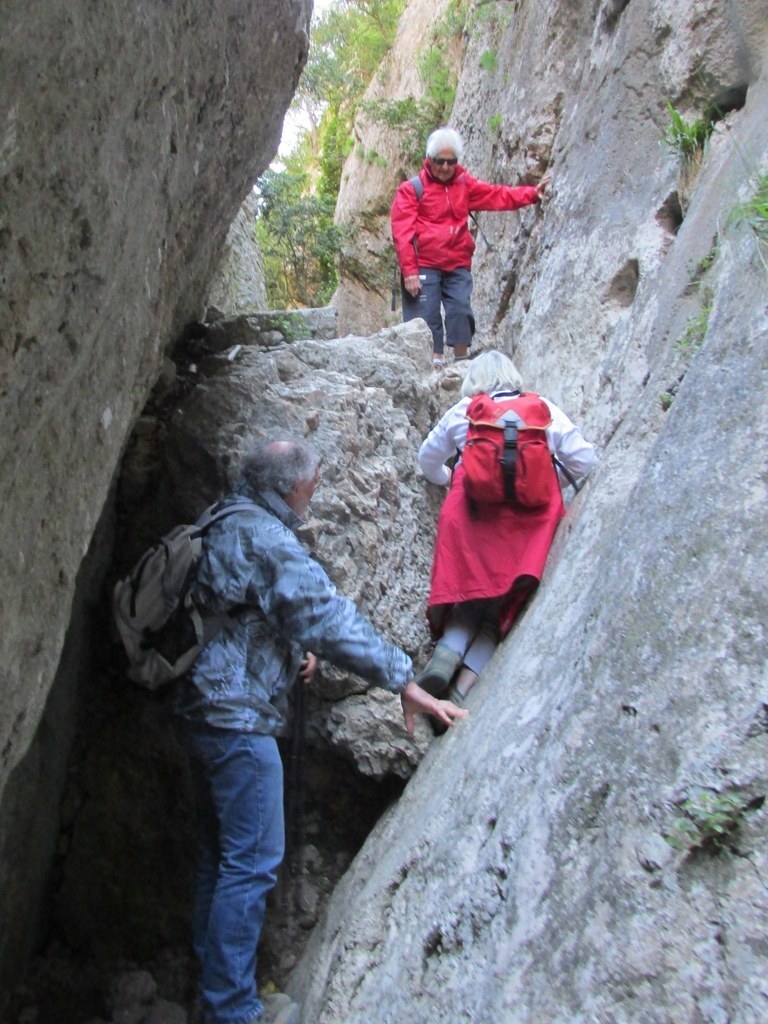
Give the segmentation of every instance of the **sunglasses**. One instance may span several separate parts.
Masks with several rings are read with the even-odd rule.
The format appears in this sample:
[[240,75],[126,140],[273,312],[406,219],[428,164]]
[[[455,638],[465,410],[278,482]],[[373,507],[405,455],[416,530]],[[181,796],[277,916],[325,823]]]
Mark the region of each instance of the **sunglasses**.
[[450,165],[448,166],[453,166],[458,163],[458,159],[455,156],[450,158],[430,158],[433,163],[439,166]]

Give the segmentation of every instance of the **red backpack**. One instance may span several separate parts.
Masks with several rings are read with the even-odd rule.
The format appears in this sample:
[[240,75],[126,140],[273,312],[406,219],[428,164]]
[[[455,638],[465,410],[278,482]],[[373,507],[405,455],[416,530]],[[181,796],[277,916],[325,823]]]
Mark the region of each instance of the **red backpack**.
[[475,395],[465,412],[469,422],[467,438],[461,457],[465,475],[465,489],[471,503],[492,504],[511,502],[529,510],[546,507],[559,484],[545,431],[552,421],[549,409],[539,394],[523,393],[514,398],[496,401],[487,394]]

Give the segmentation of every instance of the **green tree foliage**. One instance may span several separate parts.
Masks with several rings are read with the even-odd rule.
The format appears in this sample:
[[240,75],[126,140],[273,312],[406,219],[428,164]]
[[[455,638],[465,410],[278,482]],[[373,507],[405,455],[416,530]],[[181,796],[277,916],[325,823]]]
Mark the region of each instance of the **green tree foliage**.
[[342,165],[352,146],[352,124],[361,99],[370,82],[393,43],[399,19],[405,7],[405,0],[337,0],[313,25],[309,56],[294,101],[294,109],[302,114],[309,126],[307,133],[311,140],[313,168],[307,167],[321,192],[337,195]]
[[307,174],[288,169],[279,171],[269,169],[257,183],[259,214],[256,231],[265,266],[268,302],[271,307],[278,309],[305,306],[315,307],[327,304],[336,286],[335,260],[340,248],[340,233],[333,223],[334,203],[328,197],[311,193]]
[[264,259],[268,300],[272,308],[325,305],[337,285],[335,261],[340,249],[340,233],[332,221],[340,185],[342,165],[353,144],[351,127],[365,89],[391,47],[406,0],[337,0],[313,25],[309,56],[293,104],[294,115],[305,125],[291,154],[283,160],[284,170],[268,169],[256,186],[260,195],[257,235]]

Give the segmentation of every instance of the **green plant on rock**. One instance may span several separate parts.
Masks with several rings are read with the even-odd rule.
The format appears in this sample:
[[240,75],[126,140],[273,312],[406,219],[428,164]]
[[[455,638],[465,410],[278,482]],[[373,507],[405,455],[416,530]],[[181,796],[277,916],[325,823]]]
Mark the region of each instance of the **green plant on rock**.
[[287,313],[267,316],[258,315],[257,319],[262,333],[272,331],[280,332],[287,341],[295,341],[305,336],[306,326],[300,316]]
[[734,223],[746,223],[760,239],[768,241],[768,173],[758,179],[756,190],[750,199],[734,208],[731,217]]
[[371,121],[397,131],[405,130],[418,121],[420,116],[417,104],[413,96],[409,96],[403,99],[389,100],[374,100],[366,102],[361,108]]
[[728,845],[745,822],[745,812],[753,805],[737,794],[721,794],[706,791],[683,802],[679,807],[683,814],[673,821],[669,831],[663,837],[674,849],[686,853],[701,850],[716,852]]
[[440,33],[445,36],[450,37],[460,37],[467,27],[468,13],[466,0],[450,0],[450,3],[447,5],[439,22]]
[[467,22],[467,30],[470,34],[477,29],[486,26],[503,29],[509,22],[513,14],[519,6],[517,0],[501,4],[494,0],[477,0],[473,7],[470,17]]
[[361,144],[359,144],[356,151],[361,160],[368,165],[375,165],[381,167],[387,167],[387,160],[374,148],[367,148]]
[[502,115],[497,113],[493,115],[487,121],[489,133],[493,135],[499,134],[502,123]]
[[432,44],[420,54],[417,65],[420,79],[423,85],[428,108],[431,107],[434,127],[444,122],[450,113],[455,99],[457,80],[457,74],[450,65],[448,54],[452,37],[434,34]]
[[701,153],[707,140],[713,131],[714,123],[712,116],[706,114],[703,118],[686,121],[672,103],[667,100],[667,106],[670,117],[670,122],[665,131],[663,137],[664,143],[677,153],[685,165],[689,164]]
[[[425,113],[412,95],[400,100],[373,100],[361,104],[360,110],[371,123],[384,125],[398,135],[401,153],[407,158],[408,163],[415,164],[423,155],[423,144],[429,129]],[[359,151],[361,155],[364,151],[361,145]]]
[[707,331],[711,312],[711,305],[707,304],[698,314],[689,318],[685,331],[675,344],[675,349],[681,354],[689,354],[697,350],[702,344]]
[[685,290],[685,295],[698,294],[702,295],[707,303],[711,302],[712,289],[704,283],[704,279],[714,265],[719,253],[719,241],[715,239],[707,253],[697,260],[688,261],[687,268],[691,276],[689,283]]
[[492,50],[487,50],[480,56],[479,65],[482,70],[493,73],[498,69],[498,60],[496,52]]
[[714,243],[708,253],[698,260],[689,264],[689,268],[692,272],[694,282],[698,282],[700,278],[710,270],[714,263],[717,257],[719,249],[718,244]]

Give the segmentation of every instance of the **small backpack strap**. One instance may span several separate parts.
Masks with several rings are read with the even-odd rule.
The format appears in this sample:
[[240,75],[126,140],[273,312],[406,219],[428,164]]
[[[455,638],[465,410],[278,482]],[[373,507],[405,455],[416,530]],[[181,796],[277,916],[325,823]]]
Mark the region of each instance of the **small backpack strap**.
[[561,470],[576,493],[580,491],[583,485],[578,483],[573,475],[564,464],[554,453],[552,456],[552,460],[555,467]]
[[517,425],[512,418],[504,419],[504,443],[501,461],[502,465],[505,498],[510,501],[514,498],[516,458],[517,453],[518,433]]
[[244,497],[238,500],[225,505],[219,501],[210,506],[203,512],[195,523],[196,535],[199,536],[206,532],[212,524],[233,514],[240,512],[257,511],[260,507],[254,502]]

